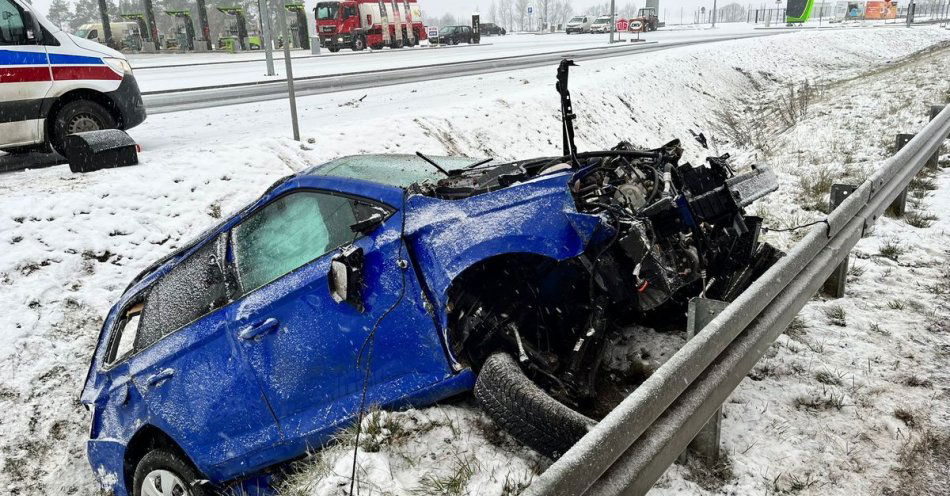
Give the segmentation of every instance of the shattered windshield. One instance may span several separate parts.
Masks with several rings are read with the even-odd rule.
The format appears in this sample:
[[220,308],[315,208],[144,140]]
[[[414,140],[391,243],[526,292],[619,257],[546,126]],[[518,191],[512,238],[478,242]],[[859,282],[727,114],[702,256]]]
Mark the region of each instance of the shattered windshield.
[[[364,180],[401,188],[405,188],[412,184],[429,180],[436,180],[444,176],[434,168],[416,155],[367,155],[340,158],[312,168],[306,173],[312,175],[321,175]],[[477,162],[477,159],[465,157],[429,157],[446,170],[458,169]]]
[[317,6],[317,18],[320,20],[328,20],[335,19],[337,15],[339,8],[339,3],[335,2],[331,2],[329,3],[319,3]]

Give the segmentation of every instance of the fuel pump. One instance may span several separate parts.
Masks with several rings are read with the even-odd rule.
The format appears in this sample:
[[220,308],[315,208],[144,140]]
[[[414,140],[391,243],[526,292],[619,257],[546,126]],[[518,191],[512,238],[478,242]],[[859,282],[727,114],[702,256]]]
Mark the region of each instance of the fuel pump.
[[[177,18],[176,36],[179,50],[183,50],[193,51],[195,35],[194,26],[190,11],[186,10],[166,10],[165,14]],[[169,43],[168,48],[172,48]]]
[[228,50],[232,52],[240,50],[244,51],[249,49],[248,36],[246,20],[243,8],[239,7],[222,7],[220,6],[216,8],[221,12],[232,17],[232,21],[229,26],[227,35],[223,34],[219,37],[218,44],[219,49]]
[[475,13],[472,17],[472,44],[480,44],[480,15]]
[[141,51],[143,47],[143,41],[149,41],[148,35],[149,31],[146,24],[145,15],[141,13],[130,13],[126,14],[120,14],[120,17],[128,21],[136,22],[138,29],[138,33],[134,33],[130,30],[127,35],[125,42],[126,46],[135,51]]
[[284,5],[288,11],[295,14],[295,18],[290,21],[290,26],[291,34],[294,39],[294,45],[299,48],[306,49],[310,49],[310,45],[308,25],[306,14],[306,6],[302,3],[288,3]]

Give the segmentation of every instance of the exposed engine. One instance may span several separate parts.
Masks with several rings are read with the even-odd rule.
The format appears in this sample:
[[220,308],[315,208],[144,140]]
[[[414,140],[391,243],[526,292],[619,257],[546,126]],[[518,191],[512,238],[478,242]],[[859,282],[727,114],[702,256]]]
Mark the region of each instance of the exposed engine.
[[[446,172],[447,176],[435,184],[420,185],[416,192],[446,199],[460,199],[500,189],[544,175],[571,172],[568,184],[578,211],[602,217],[601,228],[582,256],[563,265],[516,269],[509,279],[534,281],[533,286],[518,293],[534,299],[509,308],[504,301],[489,302],[491,290],[477,297],[461,298],[465,318],[455,342],[477,364],[480,353],[503,347],[517,357],[522,368],[558,400],[581,408],[595,396],[598,371],[610,333],[622,326],[661,318],[667,321],[685,321],[682,305],[696,295],[730,302],[780,257],[782,253],[759,241],[761,218],[745,215],[744,207],[778,188],[775,176],[768,168],[754,168],[737,175],[728,163],[729,156],[710,157],[700,166],[679,162],[684,152],[678,139],[653,150],[638,150],[625,141],[610,150],[578,153],[573,144],[573,115],[566,87],[568,60],[559,69],[558,89],[562,96],[564,155],[495,165],[482,162],[466,169]],[[483,308],[494,308],[495,312],[482,312]],[[494,292],[504,294],[503,287]]]

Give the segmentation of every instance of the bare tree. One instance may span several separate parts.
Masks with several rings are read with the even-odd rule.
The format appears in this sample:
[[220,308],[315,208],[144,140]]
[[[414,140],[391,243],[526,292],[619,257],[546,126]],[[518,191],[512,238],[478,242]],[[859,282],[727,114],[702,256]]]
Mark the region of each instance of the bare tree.
[[737,3],[731,3],[729,4],[718,8],[717,15],[717,21],[722,22],[738,22],[746,20],[746,8]]
[[498,13],[497,2],[493,0],[491,4],[489,14],[489,21],[496,24],[500,24],[498,17]]
[[523,31],[526,29],[527,24],[526,19],[527,13],[527,9],[530,3],[530,0],[515,0],[514,5],[514,18],[518,20],[518,25],[520,30]]

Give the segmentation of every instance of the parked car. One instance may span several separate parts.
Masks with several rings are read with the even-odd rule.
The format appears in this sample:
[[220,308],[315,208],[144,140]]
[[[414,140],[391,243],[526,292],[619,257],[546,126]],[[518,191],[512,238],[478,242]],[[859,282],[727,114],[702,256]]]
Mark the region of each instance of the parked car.
[[[678,162],[683,150],[676,141],[654,150],[637,150],[625,142],[610,150],[577,153],[573,143],[572,113],[564,111],[564,155],[501,163],[463,158],[373,154],[340,158],[279,180],[257,200],[143,271],[127,287],[104,321],[80,400],[94,410],[87,455],[98,479],[113,494],[203,494],[226,481],[295,458],[323,444],[369,405],[391,408],[425,405],[471,391],[498,425],[549,457],[556,457],[583,435],[593,421],[582,412],[597,396],[594,386],[609,335],[620,325],[651,316],[683,316],[676,308],[689,294],[731,300],[774,261],[775,251],[757,241],[761,218],[745,216],[742,207],[774,189],[774,177],[764,168],[736,176],[720,156],[701,168]],[[557,85],[567,106],[566,73]]]
[[579,33],[577,34],[590,33],[591,31],[591,25],[593,22],[593,17],[589,16],[575,16],[567,22],[565,30],[566,34]]
[[590,33],[607,33],[611,31],[612,23],[610,15],[597,17],[591,24],[590,29]]
[[429,40],[431,44],[454,45],[461,43],[473,43],[473,30],[471,26],[463,25],[458,26],[447,26],[440,29],[437,37],[431,38]]
[[506,35],[507,31],[503,28],[493,23],[485,23],[480,25],[480,33],[487,36],[496,35]]
[[26,0],[0,0],[0,96],[0,150],[15,153],[53,149],[63,154],[67,134],[111,128],[130,129],[146,119],[146,110],[132,69],[124,54],[88,39],[80,38],[62,31],[38,12]]

